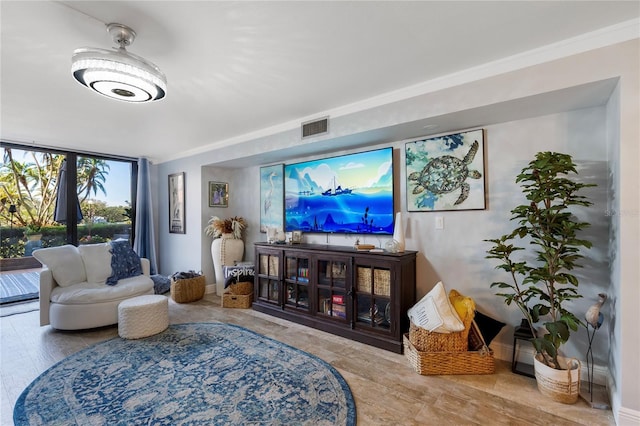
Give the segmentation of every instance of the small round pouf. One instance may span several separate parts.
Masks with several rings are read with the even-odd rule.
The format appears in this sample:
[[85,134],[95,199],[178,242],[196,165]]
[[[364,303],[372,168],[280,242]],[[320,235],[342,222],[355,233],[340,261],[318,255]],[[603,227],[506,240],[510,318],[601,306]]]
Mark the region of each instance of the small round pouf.
[[154,335],[163,331],[169,326],[168,313],[168,298],[161,295],[144,295],[125,300],[118,305],[118,333],[121,338],[128,339],[138,339]]

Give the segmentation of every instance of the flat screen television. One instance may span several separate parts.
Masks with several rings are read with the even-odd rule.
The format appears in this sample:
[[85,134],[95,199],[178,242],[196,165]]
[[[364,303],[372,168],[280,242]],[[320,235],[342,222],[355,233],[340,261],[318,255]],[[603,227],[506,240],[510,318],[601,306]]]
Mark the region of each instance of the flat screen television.
[[388,235],[393,234],[394,218],[393,149],[390,147],[381,149],[285,165],[285,231],[299,230],[303,232],[316,233],[383,234]]

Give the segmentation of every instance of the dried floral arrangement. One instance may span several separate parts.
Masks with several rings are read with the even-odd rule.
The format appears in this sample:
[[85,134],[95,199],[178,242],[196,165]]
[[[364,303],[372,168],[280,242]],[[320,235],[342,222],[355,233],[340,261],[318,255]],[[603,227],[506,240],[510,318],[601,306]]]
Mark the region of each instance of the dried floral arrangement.
[[212,236],[214,239],[219,238],[224,234],[232,234],[234,239],[242,239],[242,231],[247,228],[247,223],[244,218],[236,216],[230,218],[222,219],[216,216],[212,216],[204,230],[207,236]]

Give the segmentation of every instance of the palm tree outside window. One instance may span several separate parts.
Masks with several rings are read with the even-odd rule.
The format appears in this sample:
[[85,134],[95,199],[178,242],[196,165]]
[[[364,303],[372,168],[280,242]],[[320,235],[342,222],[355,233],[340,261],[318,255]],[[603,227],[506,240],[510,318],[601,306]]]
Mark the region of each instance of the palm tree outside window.
[[[41,149],[2,142],[4,162],[0,170],[0,228],[2,232],[1,258],[24,257],[24,247],[28,240],[27,233],[34,233],[36,228],[42,233],[42,247],[50,247],[67,243],[78,244],[97,243],[119,238],[133,240],[134,231],[135,193],[137,173],[137,160]],[[57,195],[61,189],[79,201],[81,211],[65,209],[64,218],[57,223],[55,213]],[[67,185],[61,188],[58,181],[63,161],[66,160],[67,176],[72,179]],[[15,211],[10,211],[10,205],[15,205]]]

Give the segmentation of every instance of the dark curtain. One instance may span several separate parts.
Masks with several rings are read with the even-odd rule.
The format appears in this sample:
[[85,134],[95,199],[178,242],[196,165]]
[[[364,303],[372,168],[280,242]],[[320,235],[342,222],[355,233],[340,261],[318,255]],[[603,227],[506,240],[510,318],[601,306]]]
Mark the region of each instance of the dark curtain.
[[152,275],[157,273],[157,260],[155,244],[155,238],[153,216],[153,207],[150,178],[149,161],[145,158],[139,158],[138,163],[137,192],[136,205],[135,228],[134,251],[141,257],[149,259],[151,272]]

